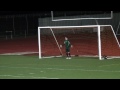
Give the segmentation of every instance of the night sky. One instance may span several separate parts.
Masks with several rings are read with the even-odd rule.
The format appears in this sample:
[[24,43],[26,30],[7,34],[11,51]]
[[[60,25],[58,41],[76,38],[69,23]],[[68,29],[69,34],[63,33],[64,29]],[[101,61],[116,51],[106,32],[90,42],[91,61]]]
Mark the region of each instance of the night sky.
[[43,14],[46,13],[50,13],[50,11],[0,11],[0,15],[3,15],[1,16],[6,15],[13,15],[26,14],[35,14],[39,13]]
[[[50,14],[52,10],[50,11],[2,11],[4,10],[0,11],[0,16],[9,15],[14,15],[27,14]],[[120,12],[120,11],[113,11],[114,13],[119,12]]]

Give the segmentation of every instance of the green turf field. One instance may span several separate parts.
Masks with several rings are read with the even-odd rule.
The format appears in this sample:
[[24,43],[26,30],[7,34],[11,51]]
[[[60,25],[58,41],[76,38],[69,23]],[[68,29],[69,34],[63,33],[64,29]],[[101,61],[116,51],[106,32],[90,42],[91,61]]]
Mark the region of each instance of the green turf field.
[[72,59],[71,60],[67,59],[65,59],[65,57],[60,58],[38,59],[38,56],[14,56],[0,55],[0,79],[120,79],[120,60],[118,59],[102,60],[98,60],[98,58],[92,58],[76,57],[72,57]]

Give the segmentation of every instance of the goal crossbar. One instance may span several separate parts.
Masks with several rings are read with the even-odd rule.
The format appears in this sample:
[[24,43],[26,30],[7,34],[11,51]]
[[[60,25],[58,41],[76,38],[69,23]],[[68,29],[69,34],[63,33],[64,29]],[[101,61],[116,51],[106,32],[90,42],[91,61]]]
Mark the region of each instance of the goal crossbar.
[[86,20],[91,19],[112,19],[113,17],[113,12],[112,10],[109,17],[105,17],[95,18],[91,17],[85,18],[77,18],[65,19],[54,19],[54,15],[52,10],[51,12],[51,15],[52,21],[59,21],[72,20],[81,20],[85,19],[83,20],[88,19]]

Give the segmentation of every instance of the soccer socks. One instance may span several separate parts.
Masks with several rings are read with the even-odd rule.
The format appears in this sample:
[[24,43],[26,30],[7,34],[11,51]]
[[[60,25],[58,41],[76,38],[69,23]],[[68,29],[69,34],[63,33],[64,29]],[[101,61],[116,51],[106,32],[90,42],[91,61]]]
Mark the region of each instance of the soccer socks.
[[70,52],[67,52],[66,55],[67,57],[71,57]]
[[66,54],[67,58],[69,54],[68,53],[67,51]]
[[69,51],[68,54],[69,59],[71,59],[71,55]]
[[66,52],[66,53],[67,58],[65,59],[71,59],[71,55],[70,52]]
[[69,53],[68,51],[68,56],[71,57],[70,51]]

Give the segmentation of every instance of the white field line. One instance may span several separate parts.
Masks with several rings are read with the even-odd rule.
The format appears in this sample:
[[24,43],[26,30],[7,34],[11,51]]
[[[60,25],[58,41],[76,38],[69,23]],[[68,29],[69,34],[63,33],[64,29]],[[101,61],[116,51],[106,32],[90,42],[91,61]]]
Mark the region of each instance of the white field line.
[[[32,54],[36,54],[37,53],[38,54],[40,52],[33,52],[27,51],[25,52],[20,52],[8,53],[4,53],[0,54],[1,55],[19,55]],[[79,55],[79,57],[98,57],[98,55]],[[110,56],[106,59],[109,59],[120,58],[120,56]],[[59,56],[55,56],[43,57],[41,58],[49,58],[62,57],[61,55]],[[70,55],[74,57],[76,55]],[[42,51],[42,53],[43,53],[43,52]],[[103,60],[104,60],[104,59],[103,58]]]
[[[51,66],[60,66],[64,67],[62,66],[69,67],[81,67],[79,68],[84,67],[79,65],[80,66],[75,65],[77,66],[71,65],[52,65],[46,64],[42,64],[43,67],[44,65]],[[0,64],[0,67],[9,67],[6,65],[15,65],[13,64],[3,64],[6,66],[2,66],[2,64]],[[21,64],[24,65],[34,65],[32,64]],[[20,64],[15,64],[18,65],[22,65]]]
[[81,69],[66,69],[54,68],[36,68],[24,67],[12,67],[4,66],[0,66],[0,67],[11,68],[24,68],[28,69],[26,68],[31,69],[37,69],[42,70],[40,69],[51,70],[62,70],[60,71],[64,70],[63,71],[65,70],[70,71],[74,70],[72,71],[77,71],[75,70],[80,71],[87,71],[92,72],[90,71],[101,72],[120,72],[120,71],[113,71],[101,70],[93,70]]
[[10,77],[23,78],[30,78],[43,79],[60,79],[58,78],[53,78],[41,77],[29,76],[25,76],[13,75],[0,75],[0,76],[5,77]]
[[111,64],[107,65],[102,65],[98,67],[102,67],[109,66],[120,65],[120,64]]
[[34,73],[28,73],[31,74],[36,74]]
[[31,54],[40,53],[38,52],[16,52],[12,53],[6,53],[0,54],[1,55],[20,55]]

